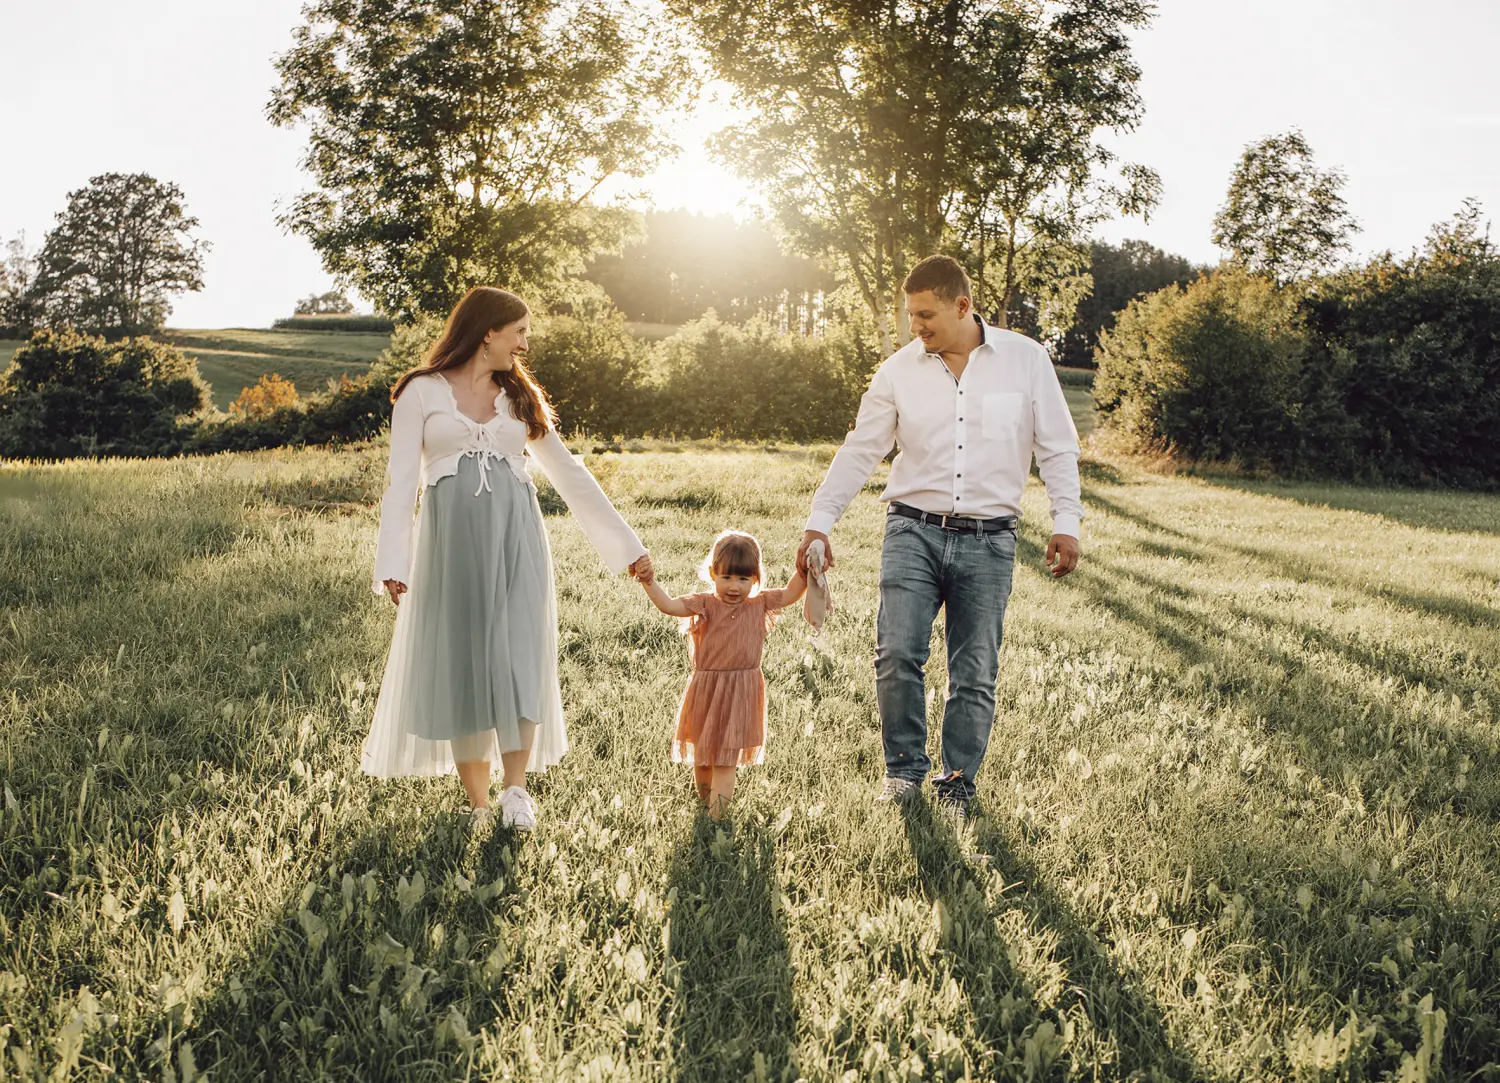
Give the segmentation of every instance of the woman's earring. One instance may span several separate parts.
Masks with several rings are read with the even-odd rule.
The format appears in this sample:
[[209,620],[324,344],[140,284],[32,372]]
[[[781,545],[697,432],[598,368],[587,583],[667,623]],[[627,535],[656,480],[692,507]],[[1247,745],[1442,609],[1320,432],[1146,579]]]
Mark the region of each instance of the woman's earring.
[[488,357],[488,342],[487,340],[482,343],[482,359],[487,361]]

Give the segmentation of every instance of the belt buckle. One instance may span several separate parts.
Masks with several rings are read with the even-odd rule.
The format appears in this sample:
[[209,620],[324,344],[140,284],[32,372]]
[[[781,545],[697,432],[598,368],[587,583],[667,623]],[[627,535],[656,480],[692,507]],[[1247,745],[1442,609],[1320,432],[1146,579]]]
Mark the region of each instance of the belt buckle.
[[948,528],[948,519],[949,517],[946,513],[941,515],[941,525],[942,529],[947,530]]

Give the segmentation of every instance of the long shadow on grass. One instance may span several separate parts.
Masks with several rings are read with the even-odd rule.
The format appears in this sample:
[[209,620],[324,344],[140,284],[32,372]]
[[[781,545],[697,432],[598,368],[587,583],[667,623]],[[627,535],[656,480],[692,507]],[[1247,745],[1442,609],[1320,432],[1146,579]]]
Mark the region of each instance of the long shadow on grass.
[[[1010,887],[1005,898],[1025,913],[1028,925],[1051,930],[1058,938],[1059,954],[1067,972],[1064,993],[1053,1009],[1060,1021],[1076,1007],[1082,1010],[1100,1033],[1114,1038],[1119,1061],[1110,1066],[1110,1078],[1193,1079],[1202,1076],[1191,1057],[1172,1042],[1160,1007],[1143,982],[1110,962],[1095,932],[1077,918],[1068,904],[1046,886],[1036,868],[1017,856],[1003,836],[986,818],[978,819],[978,846]],[[970,1003],[980,1036],[991,1050],[1017,1045],[1014,1018],[1019,1012],[1013,987],[1031,992],[1014,972],[1006,946],[995,933],[986,900],[984,878],[967,857],[949,818],[919,799],[903,807],[903,821],[924,893],[944,908],[941,948],[951,956],[956,976]],[[1030,1059],[1048,1044],[1033,1031]],[[1037,1061],[1045,1076],[1046,1056]]]
[[521,1006],[506,1003],[507,977],[520,962],[518,937],[503,930],[526,922],[516,855],[523,843],[509,831],[497,828],[486,840],[471,839],[457,815],[401,822],[360,837],[344,852],[334,853],[307,893],[288,899],[237,961],[215,976],[217,991],[182,1028],[181,1037],[193,1043],[196,1062],[215,1079],[461,1080],[471,1078],[475,1035]]
[[743,820],[720,826],[701,814],[671,860],[668,889],[677,893],[671,916],[670,949],[680,981],[673,1012],[674,1045],[679,1079],[701,1081],[780,1078],[792,1059],[796,1031],[787,931],[776,903],[778,878],[773,838],[763,827]]
[[[1313,769],[1330,778],[1361,777],[1376,795],[1395,793],[1398,803],[1420,814],[1463,807],[1469,814],[1492,815],[1496,793],[1494,756],[1485,738],[1450,726],[1443,739],[1475,766],[1474,785],[1457,798],[1450,776],[1432,770],[1427,738],[1415,721],[1387,701],[1360,696],[1361,689],[1309,663],[1308,657],[1278,648],[1272,634],[1278,627],[1364,668],[1375,657],[1325,636],[1311,640],[1299,622],[1231,610],[1226,619],[1210,616],[1169,596],[1171,584],[1112,562],[1096,561],[1092,573],[1065,580],[1097,603],[1148,634],[1179,657],[1212,698],[1263,719],[1267,728],[1291,738]],[[1408,657],[1402,667],[1409,672],[1421,663]],[[1246,639],[1246,620],[1259,635]]]
[[1163,551],[1202,560],[1237,556],[1259,564],[1275,573],[1328,588],[1357,594],[1373,600],[1393,602],[1414,612],[1460,621],[1477,627],[1500,628],[1500,611],[1451,595],[1406,590],[1390,583],[1371,584],[1340,574],[1303,552],[1295,558],[1256,546],[1233,542],[1228,537],[1209,540],[1184,532],[1108,498],[1094,490],[1085,490],[1085,504],[1100,508],[1144,530],[1170,537],[1174,542]]
[[[1481,1067],[1496,1033],[1497,976],[1488,904],[1425,876],[1379,875],[1342,867],[1327,848],[1309,847],[1295,857],[1256,841],[1241,823],[1226,824],[1179,795],[1173,799],[1185,848],[1181,862],[1195,864],[1198,877],[1226,885],[1226,894],[1244,893],[1248,902],[1236,938],[1253,947],[1269,997],[1296,1014],[1312,1004],[1361,1004],[1365,1013],[1403,1015],[1413,979],[1435,994],[1450,1020],[1445,1066]],[[1224,616],[1194,608],[1171,583],[1119,563],[1095,560],[1090,572],[1063,582],[1133,625],[1181,659],[1185,673],[1208,702],[1238,707],[1292,740],[1307,764],[1328,779],[1350,780],[1397,819],[1479,822],[1494,815],[1499,788],[1490,745],[1464,730],[1446,726],[1441,742],[1468,756],[1476,768],[1466,790],[1457,791],[1450,771],[1435,766],[1430,735],[1420,719],[1353,686],[1274,642],[1281,631],[1376,674],[1389,659],[1324,637],[1321,642],[1296,620],[1232,606]],[[1371,1072],[1396,1070],[1398,1053],[1415,1048],[1414,1024],[1391,1025],[1395,1045],[1374,1041],[1356,1059]],[[1197,903],[1171,907],[1177,920],[1211,924],[1220,916],[1216,909]],[[1288,831],[1313,821],[1295,802],[1273,795],[1270,806],[1283,808]],[[1289,897],[1289,884],[1310,887],[1318,904],[1310,911]],[[1493,853],[1475,852],[1465,856],[1493,876]],[[1391,647],[1408,673],[1420,663]],[[1421,966],[1414,979],[1393,959]]]
[[1294,502],[1315,509],[1328,508],[1366,513],[1419,529],[1492,534],[1500,534],[1500,499],[1493,494],[1469,493],[1459,504],[1452,491],[1438,490],[1386,489],[1337,485],[1302,487],[1285,483],[1223,476],[1205,476],[1204,480],[1214,487]]

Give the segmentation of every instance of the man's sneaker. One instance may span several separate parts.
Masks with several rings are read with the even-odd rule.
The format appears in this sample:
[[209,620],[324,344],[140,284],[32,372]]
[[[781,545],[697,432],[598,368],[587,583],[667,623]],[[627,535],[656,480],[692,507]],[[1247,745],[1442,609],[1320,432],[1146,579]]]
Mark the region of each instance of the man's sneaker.
[[951,815],[962,825],[967,822],[969,800],[940,792],[935,797],[935,807]]
[[881,789],[875,798],[876,803],[905,803],[916,797],[920,790],[919,784],[910,780],[893,777],[885,777]]
[[503,791],[500,800],[502,825],[521,833],[531,833],[536,828],[536,804],[524,787],[510,786]]

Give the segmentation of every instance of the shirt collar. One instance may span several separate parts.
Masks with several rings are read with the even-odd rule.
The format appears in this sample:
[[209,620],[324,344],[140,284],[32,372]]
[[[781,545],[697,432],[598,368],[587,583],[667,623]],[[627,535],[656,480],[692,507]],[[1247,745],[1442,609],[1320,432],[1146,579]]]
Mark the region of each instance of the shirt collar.
[[[993,345],[997,336],[997,329],[986,323],[976,311],[971,316],[981,329],[981,341],[980,346]],[[920,339],[914,338],[907,346],[914,347],[919,357],[928,358],[940,358],[940,355],[926,351]]]

